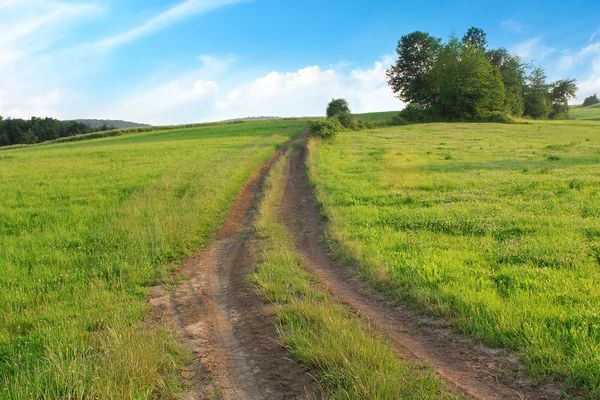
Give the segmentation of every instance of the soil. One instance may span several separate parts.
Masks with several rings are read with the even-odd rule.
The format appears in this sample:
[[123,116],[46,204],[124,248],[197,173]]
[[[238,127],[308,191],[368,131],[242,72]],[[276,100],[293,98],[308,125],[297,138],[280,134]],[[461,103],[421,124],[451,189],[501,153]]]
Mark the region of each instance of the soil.
[[235,201],[224,225],[215,241],[196,257],[184,260],[178,274],[183,281],[175,290],[159,287],[154,288],[151,304],[158,319],[176,332],[182,342],[191,348],[197,361],[184,373],[191,389],[185,394],[184,399],[303,399],[320,397],[318,388],[308,369],[290,359],[287,351],[279,343],[273,314],[256,291],[247,283],[247,275],[252,272],[253,261],[248,249],[248,241],[252,234],[252,221],[254,212],[260,201],[264,180],[270,169],[288,147],[284,146],[258,171],[247,181]]
[[421,317],[407,308],[391,302],[357,278],[355,266],[346,266],[326,251],[322,240],[326,229],[326,223],[307,180],[306,169],[306,146],[302,146],[290,157],[283,200],[280,209],[280,217],[293,235],[297,251],[302,256],[307,270],[321,279],[325,288],[337,299],[365,318],[377,329],[392,340],[400,357],[430,364],[441,379],[448,383],[449,389],[470,398],[481,399],[556,399],[561,397],[559,386],[552,383],[536,386],[529,381],[524,367],[513,354],[501,349],[490,348],[453,331],[447,322]]

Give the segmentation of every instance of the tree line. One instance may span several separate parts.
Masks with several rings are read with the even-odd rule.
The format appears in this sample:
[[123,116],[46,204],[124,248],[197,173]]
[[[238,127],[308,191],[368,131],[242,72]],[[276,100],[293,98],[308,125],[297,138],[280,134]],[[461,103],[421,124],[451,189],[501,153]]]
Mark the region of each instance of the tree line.
[[496,120],[510,115],[518,117],[525,116],[536,119],[564,119],[569,117],[568,99],[574,98],[578,89],[575,79],[566,79],[549,82],[544,69],[525,63],[516,55],[503,48],[487,49],[487,36],[483,30],[472,26],[460,41],[454,34],[445,42],[419,30],[401,37],[396,50],[398,59],[387,71],[388,83],[397,97],[408,104],[402,116],[407,119],[448,120]]
[[22,144],[33,144],[41,142],[49,141],[64,137],[68,137],[77,135],[110,130],[115,128],[105,124],[97,128],[93,128],[84,123],[75,121],[62,121],[51,118],[43,118],[33,117],[29,120],[9,118],[5,119],[0,115],[0,147],[4,146]]

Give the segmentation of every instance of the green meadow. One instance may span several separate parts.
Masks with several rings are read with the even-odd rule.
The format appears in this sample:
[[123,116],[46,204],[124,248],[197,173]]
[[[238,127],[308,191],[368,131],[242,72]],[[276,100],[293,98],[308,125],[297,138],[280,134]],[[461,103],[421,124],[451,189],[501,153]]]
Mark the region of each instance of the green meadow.
[[309,145],[309,174],[329,222],[329,242],[338,255],[358,265],[358,274],[393,298],[429,315],[449,320],[455,328],[489,344],[515,350],[535,381],[557,379],[565,383],[566,390],[582,390],[593,399],[600,396],[600,203],[600,124],[584,121],[543,122],[517,124],[426,124],[341,133],[331,142],[314,140]]
[[132,134],[97,140],[0,151],[0,397],[13,400],[37,398],[106,399],[174,397],[181,389],[179,375],[189,356],[165,329],[154,325],[148,314],[147,296],[152,285],[170,280],[169,275],[182,257],[193,254],[208,241],[221,224],[242,184],[280,145],[306,127],[303,121],[271,121],[198,127],[178,130]]
[[600,104],[595,104],[597,105],[585,107],[577,106],[572,106],[570,112],[571,116],[576,119],[581,120],[585,120],[600,121]]

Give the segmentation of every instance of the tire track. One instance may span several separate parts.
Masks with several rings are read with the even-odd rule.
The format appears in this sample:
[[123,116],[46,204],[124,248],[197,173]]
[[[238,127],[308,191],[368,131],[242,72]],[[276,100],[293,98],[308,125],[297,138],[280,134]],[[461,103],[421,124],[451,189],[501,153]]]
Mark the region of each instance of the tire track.
[[287,149],[287,145],[283,147],[257,171],[244,185],[233,205],[225,223],[216,240],[196,257],[184,261],[178,274],[184,281],[173,292],[161,287],[155,288],[150,302],[160,322],[171,327],[179,336],[181,341],[192,349],[197,360],[185,373],[186,380],[191,384],[191,388],[185,395],[184,399],[211,399],[215,398],[252,400],[269,399],[303,399],[316,396],[317,387],[308,370],[289,359],[287,351],[277,343],[278,334],[271,314],[261,298],[247,283],[247,276],[252,270],[252,260],[246,245],[252,234],[252,218],[261,196],[264,179],[275,162]]

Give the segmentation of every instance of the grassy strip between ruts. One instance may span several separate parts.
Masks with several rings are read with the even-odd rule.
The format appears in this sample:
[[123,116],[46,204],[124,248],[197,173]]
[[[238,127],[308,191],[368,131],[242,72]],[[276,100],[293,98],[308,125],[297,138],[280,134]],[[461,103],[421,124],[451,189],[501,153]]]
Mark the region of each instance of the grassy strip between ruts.
[[370,327],[366,321],[332,299],[326,292],[319,289],[317,279],[303,269],[301,257],[296,253],[289,233],[277,218],[277,207],[282,197],[286,158],[281,158],[268,176],[265,187],[265,194],[255,222],[255,227],[258,239],[255,250],[259,255],[257,270],[251,277],[252,282],[268,301],[277,305],[276,319],[282,342],[296,358],[317,371],[317,379],[329,398],[338,399],[437,399],[454,397],[444,391],[443,386],[428,366],[399,360],[388,341]]

